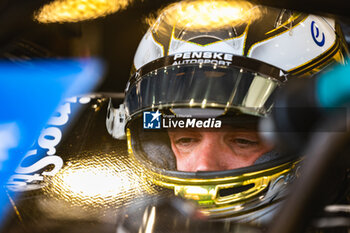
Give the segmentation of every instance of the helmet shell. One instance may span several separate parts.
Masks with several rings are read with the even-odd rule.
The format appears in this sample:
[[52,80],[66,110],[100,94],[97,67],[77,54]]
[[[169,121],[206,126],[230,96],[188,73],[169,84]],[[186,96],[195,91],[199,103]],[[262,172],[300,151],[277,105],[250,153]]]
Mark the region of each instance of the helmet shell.
[[345,47],[336,35],[336,25],[333,19],[293,12],[283,9],[251,5],[253,9],[258,8],[259,19],[247,19],[244,23],[227,25],[218,29],[210,29],[206,31],[200,30],[193,30],[190,25],[188,27],[176,24],[170,25],[166,19],[168,15],[173,13],[180,4],[178,3],[168,9],[159,17],[157,21],[147,32],[142,39],[139,45],[134,58],[134,69],[136,70],[148,63],[162,57],[182,53],[184,54],[195,51],[207,51],[223,53],[229,53],[256,59],[292,73],[303,71],[302,73],[312,70],[324,63],[328,63],[330,58],[338,51],[340,46]]
[[[125,106],[127,118],[127,135],[129,150],[132,157],[138,160],[152,182],[166,188],[173,189],[175,194],[198,202],[206,215],[214,219],[232,219],[245,222],[260,222],[271,219],[272,213],[286,194],[287,187],[297,176],[300,159],[297,155],[290,157],[244,168],[215,172],[187,172],[171,171],[155,166],[151,167],[148,162],[140,159],[147,138],[138,131],[141,126],[142,112],[146,110],[154,110],[166,102],[158,101],[151,105],[142,105],[132,116],[128,112],[131,98],[136,99],[141,103],[145,103],[147,99],[139,93],[145,93],[150,97],[154,98],[156,92],[163,86],[150,82],[156,80],[165,81],[165,76],[159,78],[156,69],[149,69],[158,61],[168,58],[174,62],[178,56],[183,63],[179,64],[175,62],[164,68],[163,73],[169,72],[165,68],[176,68],[183,64],[200,64],[207,59],[209,63],[215,62],[219,65],[227,67],[232,65],[239,69],[243,66],[240,57],[257,64],[254,69],[247,69],[253,73],[259,73],[258,68],[266,64],[277,69],[288,76],[301,76],[317,73],[333,62],[344,62],[344,54],[347,50],[343,39],[338,34],[339,27],[333,19],[263,6],[249,5],[247,10],[259,14],[259,18],[252,14],[244,20],[239,22],[231,22],[218,27],[210,27],[198,29],[191,24],[181,24],[182,18],[172,21],[168,18],[175,18],[174,13],[185,4],[196,3],[192,1],[176,3],[165,10],[145,34],[138,47],[134,59],[132,77],[127,85]],[[149,137],[152,146],[157,145],[157,149],[151,149],[156,153],[167,152],[163,142],[155,143],[153,139],[158,137]],[[164,96],[169,97],[171,92],[165,88]],[[141,85],[143,80],[149,81],[146,86]],[[153,86],[155,90],[151,91],[144,89]],[[161,157],[168,162],[168,157]],[[262,84],[262,92],[266,89]],[[134,92],[129,91],[133,88]]]

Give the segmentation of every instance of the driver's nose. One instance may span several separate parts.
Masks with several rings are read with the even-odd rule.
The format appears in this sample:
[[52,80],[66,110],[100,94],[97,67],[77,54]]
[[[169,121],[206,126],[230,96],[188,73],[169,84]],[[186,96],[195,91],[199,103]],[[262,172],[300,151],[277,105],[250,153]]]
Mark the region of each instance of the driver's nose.
[[196,158],[194,166],[194,171],[218,171],[225,170],[229,169],[225,161],[226,153],[229,153],[227,146],[219,136],[209,132],[204,135],[203,140],[197,148],[195,152],[196,154]]

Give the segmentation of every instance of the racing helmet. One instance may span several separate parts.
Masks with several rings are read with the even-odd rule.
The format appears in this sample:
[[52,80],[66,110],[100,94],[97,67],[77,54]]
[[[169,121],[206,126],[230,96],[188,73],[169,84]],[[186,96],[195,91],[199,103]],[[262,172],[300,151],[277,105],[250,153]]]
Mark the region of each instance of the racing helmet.
[[290,79],[311,76],[325,70],[333,63],[344,63],[347,49],[339,26],[333,19],[286,10],[257,5],[242,1],[206,1],[185,1],[172,4],[163,10],[141,40],[135,55],[131,75],[126,87],[124,103],[117,108],[111,99],[106,122],[109,133],[116,138],[126,137],[130,155],[146,171],[145,178],[160,186],[173,190],[174,194],[196,202],[205,216],[213,220],[226,219],[242,222],[263,222],[269,218],[287,192],[287,186],[297,177],[301,159],[299,155],[284,155],[277,151],[272,150],[262,155],[251,165],[239,168],[208,171],[186,171],[178,169],[168,132],[175,123],[191,127],[207,124],[208,128],[214,128],[246,121],[255,126],[257,119],[268,115],[273,105],[275,92]]

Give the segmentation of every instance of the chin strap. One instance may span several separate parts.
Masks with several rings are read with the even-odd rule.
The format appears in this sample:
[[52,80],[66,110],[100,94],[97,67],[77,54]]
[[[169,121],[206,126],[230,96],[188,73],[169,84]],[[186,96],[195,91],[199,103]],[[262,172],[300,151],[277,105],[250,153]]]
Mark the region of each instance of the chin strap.
[[121,140],[126,139],[125,129],[126,121],[126,114],[124,104],[120,104],[119,109],[114,108],[111,99],[110,100],[108,106],[108,111],[106,121],[106,125],[108,133],[114,138]]

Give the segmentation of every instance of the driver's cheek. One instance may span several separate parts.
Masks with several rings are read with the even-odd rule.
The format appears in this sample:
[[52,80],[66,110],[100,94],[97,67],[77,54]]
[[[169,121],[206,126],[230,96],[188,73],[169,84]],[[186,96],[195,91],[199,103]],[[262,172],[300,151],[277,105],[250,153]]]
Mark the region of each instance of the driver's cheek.
[[211,145],[205,144],[201,146],[198,146],[193,150],[184,158],[182,167],[183,171],[218,171],[234,169],[253,165],[256,160],[264,153],[266,153],[268,149],[263,147],[259,147],[233,148],[232,146],[225,144],[216,143]]
[[228,164],[229,162],[230,164],[229,169],[233,169],[250,166],[254,164],[254,163],[263,153],[262,151],[258,150],[248,150],[244,151],[241,150],[238,154],[232,155],[227,157]]
[[[260,143],[258,145],[252,146],[244,146],[246,147],[235,146],[233,149],[235,156],[233,157],[227,157],[233,160],[238,160],[240,161],[235,164],[239,164],[239,166],[233,168],[245,167],[253,165],[256,160],[264,154],[268,152],[272,149],[264,144]],[[231,169],[233,169],[232,166]]]

